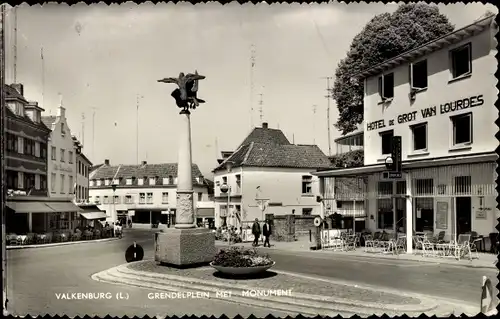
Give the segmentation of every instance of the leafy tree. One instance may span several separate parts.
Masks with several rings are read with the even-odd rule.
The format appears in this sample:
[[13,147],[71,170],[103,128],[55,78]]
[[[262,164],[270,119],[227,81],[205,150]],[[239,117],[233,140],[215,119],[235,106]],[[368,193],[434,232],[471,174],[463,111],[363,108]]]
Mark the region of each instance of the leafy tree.
[[455,27],[450,24],[446,16],[440,13],[436,6],[420,3],[402,4],[393,14],[385,13],[375,16],[353,40],[346,57],[340,61],[335,73],[335,80],[332,93],[339,111],[339,117],[335,126],[344,134],[354,131],[363,120],[363,80],[352,79],[352,75],[416,47],[453,31]]
[[335,155],[330,157],[330,160],[335,168],[343,168],[360,167],[364,165],[364,153],[362,149],[360,150],[356,150],[340,154]]

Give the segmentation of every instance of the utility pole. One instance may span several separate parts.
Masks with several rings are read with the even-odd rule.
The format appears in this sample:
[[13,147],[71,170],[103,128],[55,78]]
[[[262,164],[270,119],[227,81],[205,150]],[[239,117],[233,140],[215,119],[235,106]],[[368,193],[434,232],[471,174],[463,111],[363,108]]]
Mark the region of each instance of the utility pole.
[[42,105],[44,109],[46,107],[44,101],[45,103],[44,96],[45,98],[44,92],[45,94],[45,73],[44,56],[43,47],[41,47],[41,59],[42,77]]
[[84,147],[84,140],[85,130],[84,132],[85,124],[85,113],[82,112],[81,116],[82,120],[82,126],[81,131],[82,137],[81,135],[82,150]]
[[251,129],[255,128],[254,127],[254,118],[253,120],[254,114],[254,107],[253,103],[254,91],[254,71],[256,63],[256,49],[254,44],[252,44],[251,47],[251,56],[250,60],[251,64],[250,77],[250,111]]
[[258,94],[260,95],[259,105],[260,121],[261,126],[263,122],[263,93]]
[[313,145],[315,145],[316,144],[315,139],[315,126],[317,105],[314,105],[312,106],[313,114],[312,128],[313,134]]
[[[5,176],[6,158],[5,156],[6,152],[6,128],[7,120],[6,122],[5,87],[5,4],[0,4],[0,112],[1,132],[0,142],[1,150],[1,171],[2,177]],[[7,279],[10,277],[6,275],[7,268],[6,245],[6,241],[2,239],[2,261],[3,291],[3,298],[2,302],[3,308],[3,314],[7,316],[7,295],[6,297],[7,289]],[[1,184],[1,212],[2,234],[6,234],[6,211],[7,187],[5,180]]]
[[17,32],[17,24],[18,26],[17,17],[17,7],[15,7],[13,8],[14,18],[14,43],[13,47],[14,51],[14,66],[13,70],[14,74],[14,83],[17,83],[17,39],[18,41]]
[[138,166],[139,164],[139,103],[140,99],[144,98],[145,97],[137,93],[136,110],[136,162]]
[[330,125],[331,127],[330,120],[330,100],[332,97],[332,90],[330,86],[330,80],[334,78],[330,76],[329,76],[321,78],[327,80],[327,85],[326,92],[327,90],[327,95],[325,95],[325,98],[327,98],[327,121],[328,141],[328,155],[331,156],[331,135],[330,131],[331,131]]
[[96,107],[92,107],[93,112],[92,115],[92,155],[94,161],[95,159],[95,121]]

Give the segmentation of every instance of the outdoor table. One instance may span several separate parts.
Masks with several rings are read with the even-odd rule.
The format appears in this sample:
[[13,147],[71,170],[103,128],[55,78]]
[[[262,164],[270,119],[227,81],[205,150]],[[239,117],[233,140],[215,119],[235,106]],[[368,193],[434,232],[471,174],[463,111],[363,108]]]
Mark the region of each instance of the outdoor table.
[[25,244],[25,243],[27,239],[27,235],[20,235],[16,238],[21,241],[21,244]]

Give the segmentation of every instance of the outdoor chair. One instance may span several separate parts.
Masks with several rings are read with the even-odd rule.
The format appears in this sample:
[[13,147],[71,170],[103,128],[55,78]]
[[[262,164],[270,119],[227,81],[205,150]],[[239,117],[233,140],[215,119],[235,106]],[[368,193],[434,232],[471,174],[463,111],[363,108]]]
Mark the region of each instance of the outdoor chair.
[[356,248],[356,237],[353,235],[349,235],[351,236],[346,236],[348,237],[344,240],[343,241],[343,250],[347,251],[351,250],[355,250]]
[[482,250],[484,250],[483,243],[484,245],[484,240],[483,236],[477,235],[479,234],[475,231],[473,231],[469,234],[471,234],[471,238],[470,243],[471,252],[474,252],[478,260],[479,258],[479,253],[478,255],[479,249],[478,245],[479,246],[481,246]]
[[490,253],[498,254],[498,244],[499,246],[498,237],[498,233],[490,233],[488,237],[489,237],[490,241]]
[[99,230],[95,230],[93,235],[94,239],[99,239],[101,236],[101,232]]
[[72,241],[77,241],[81,239],[81,232],[76,232],[74,233],[73,233],[71,237]]
[[364,240],[365,252],[371,251],[373,248],[374,243],[373,236],[370,234],[366,234],[368,235],[363,235]]
[[438,236],[434,237],[430,240],[428,241],[438,244],[444,243],[445,231],[440,231],[438,234]]
[[7,245],[17,245],[17,236],[18,238],[17,234],[10,234],[6,236],[6,241]]
[[27,235],[26,244],[34,244],[36,241],[36,237],[35,233],[28,233]]
[[434,243],[433,243],[426,239],[423,239],[422,242],[422,256],[425,257],[434,257],[436,256],[434,248],[435,247]]
[[460,234],[454,248],[455,252],[455,257],[458,261],[459,260],[464,257],[469,256],[469,259],[472,260],[472,256],[470,246],[470,241],[471,235],[469,234]]

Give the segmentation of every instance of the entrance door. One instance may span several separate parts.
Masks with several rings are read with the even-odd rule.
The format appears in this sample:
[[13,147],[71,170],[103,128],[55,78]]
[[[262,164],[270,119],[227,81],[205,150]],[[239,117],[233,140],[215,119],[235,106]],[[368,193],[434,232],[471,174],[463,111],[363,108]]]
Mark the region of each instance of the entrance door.
[[456,227],[457,235],[463,234],[471,231],[472,210],[471,201],[471,197],[456,197]]

